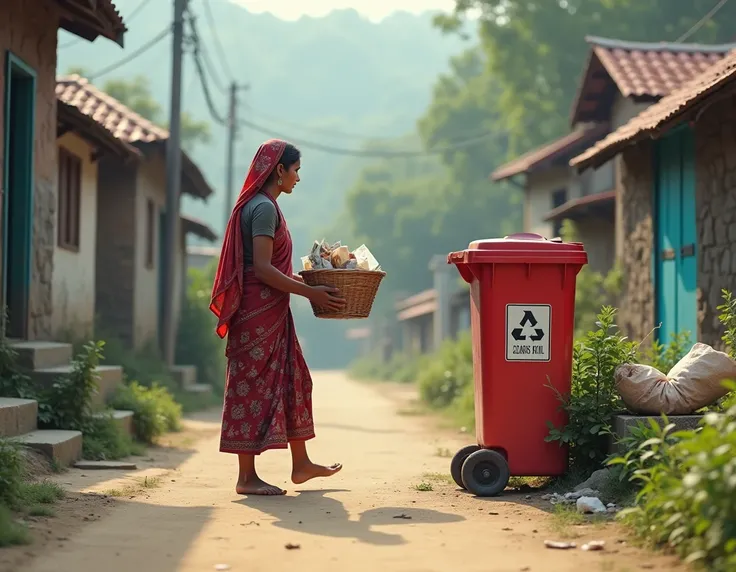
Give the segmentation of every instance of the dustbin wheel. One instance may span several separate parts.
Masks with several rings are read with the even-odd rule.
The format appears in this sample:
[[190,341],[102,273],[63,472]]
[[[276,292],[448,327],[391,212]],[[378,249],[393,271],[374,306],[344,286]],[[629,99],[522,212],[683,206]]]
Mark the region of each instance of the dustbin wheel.
[[473,453],[482,449],[477,445],[470,445],[461,449],[456,453],[451,462],[451,475],[456,484],[461,488],[465,488],[461,475],[462,467],[466,459]]
[[509,468],[505,458],[498,452],[491,450],[479,450],[469,455],[463,464],[461,471],[461,476],[465,489],[474,494],[481,497],[495,496],[501,493],[506,487],[510,478]]

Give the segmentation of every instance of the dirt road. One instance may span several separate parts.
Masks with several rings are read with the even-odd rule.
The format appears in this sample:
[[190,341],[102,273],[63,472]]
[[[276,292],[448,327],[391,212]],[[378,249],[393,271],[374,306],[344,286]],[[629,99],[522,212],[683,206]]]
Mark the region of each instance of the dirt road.
[[[447,474],[449,460],[438,454],[439,448],[454,451],[469,439],[432,430],[428,420],[397,413],[397,404],[381,387],[355,384],[336,372],[315,374],[315,397],[318,438],[310,444],[314,459],[322,463],[343,462],[346,468],[336,478],[296,487],[287,482],[290,456],[284,450],[263,455],[260,466],[263,477],[288,489],[288,496],[277,498],[240,498],[234,494],[235,458],[217,452],[217,437],[212,432],[175,471],[165,473],[150,466],[141,474],[162,477],[159,488],[147,488],[138,479],[139,492],[120,493],[126,483],[105,481],[110,475],[69,473],[59,478],[84,491],[107,491],[118,486],[117,496],[125,497],[106,512],[67,537],[51,542],[45,551],[22,569],[29,572],[203,572],[226,564],[233,572],[328,571],[446,571],[456,568],[466,571],[544,571],[674,569],[670,558],[651,556],[632,547],[614,525],[581,527],[575,533],[579,546],[586,540],[606,539],[604,552],[555,551],[544,548],[543,540],[560,537],[559,523],[548,514],[549,506],[535,494],[509,494],[497,499],[477,499],[460,492],[437,473]],[[199,425],[212,431],[218,420],[212,415]]]

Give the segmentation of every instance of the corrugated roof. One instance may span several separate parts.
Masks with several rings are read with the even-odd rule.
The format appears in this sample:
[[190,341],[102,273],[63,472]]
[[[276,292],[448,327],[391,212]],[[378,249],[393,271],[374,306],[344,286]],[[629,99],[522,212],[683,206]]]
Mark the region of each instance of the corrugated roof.
[[648,108],[581,154],[571,160],[570,164],[579,169],[602,164],[618,153],[621,149],[682,120],[682,115],[690,110],[709,95],[728,84],[736,75],[736,49],[720,61],[682,87]]
[[540,167],[548,165],[556,160],[566,161],[581,149],[585,148],[605,135],[608,130],[608,125],[600,125],[590,128],[580,128],[556,140],[529,152],[514,160],[496,169],[489,178],[494,181],[500,181],[524,173],[531,172]]
[[[113,136],[124,142],[146,150],[146,146],[153,144],[165,145],[169,137],[169,131],[159,126],[135,112],[118,100],[91,84],[88,80],[77,75],[57,77],[56,94],[58,99],[64,103],[75,107],[109,131]],[[198,166],[194,163],[186,152],[182,151],[182,191],[204,199],[214,193]]]
[[736,44],[719,44],[715,45],[635,42],[588,36],[586,40],[591,46],[591,52],[580,87],[572,108],[572,125],[580,122],[601,121],[609,118],[610,109],[617,90],[625,97],[647,100],[656,100],[677,89],[722,59]]

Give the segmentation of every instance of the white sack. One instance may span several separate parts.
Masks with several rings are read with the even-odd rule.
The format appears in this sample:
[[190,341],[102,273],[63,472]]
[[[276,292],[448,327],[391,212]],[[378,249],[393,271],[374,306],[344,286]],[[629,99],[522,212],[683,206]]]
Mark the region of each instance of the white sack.
[[729,379],[736,380],[736,362],[725,353],[715,350],[707,344],[696,343],[688,353],[666,375],[651,366],[639,364],[625,364],[617,367],[615,371],[615,381],[616,387],[628,409],[633,413],[648,415],[685,415],[712,404],[729,392],[721,383]]

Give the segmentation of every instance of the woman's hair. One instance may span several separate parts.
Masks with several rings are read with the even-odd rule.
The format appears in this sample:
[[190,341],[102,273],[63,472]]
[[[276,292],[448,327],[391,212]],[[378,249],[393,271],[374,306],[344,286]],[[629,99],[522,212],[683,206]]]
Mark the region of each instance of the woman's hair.
[[[283,153],[277,165],[279,164],[283,165],[284,169],[288,171],[301,157],[301,151],[292,144],[286,143]],[[274,169],[269,178],[269,182],[278,177],[276,168]]]

